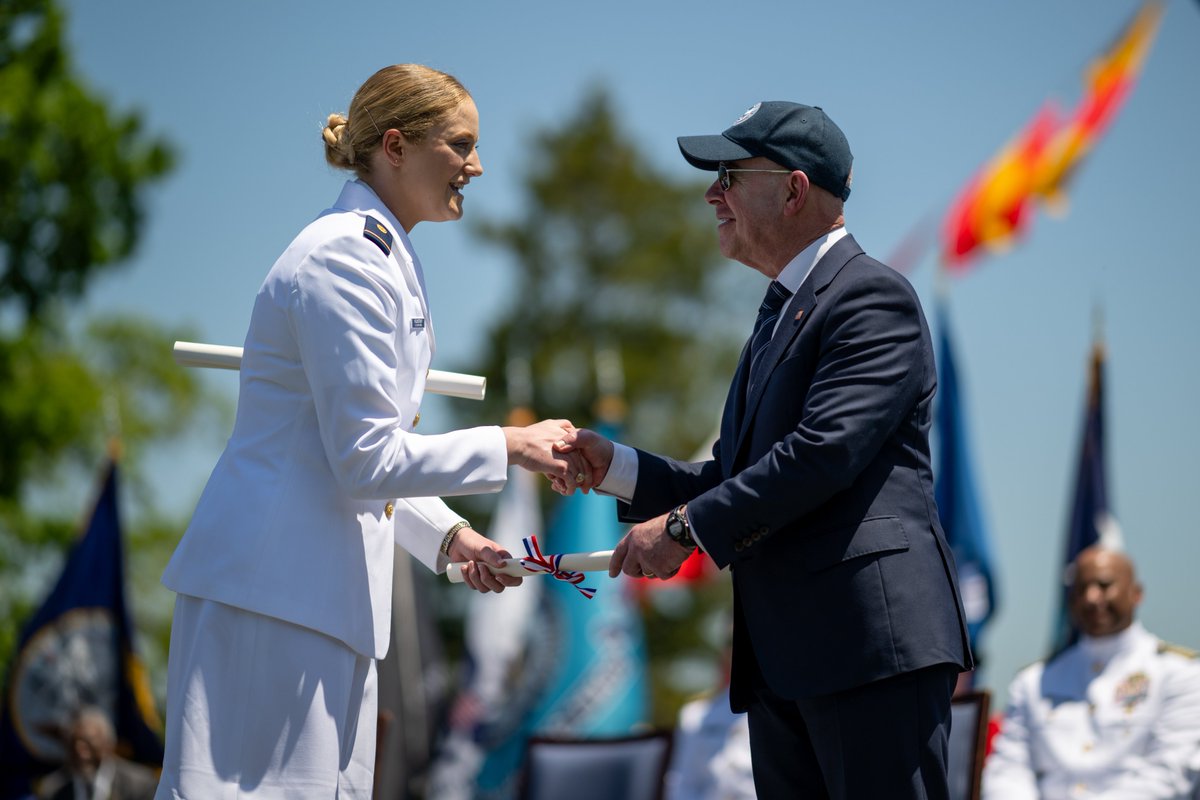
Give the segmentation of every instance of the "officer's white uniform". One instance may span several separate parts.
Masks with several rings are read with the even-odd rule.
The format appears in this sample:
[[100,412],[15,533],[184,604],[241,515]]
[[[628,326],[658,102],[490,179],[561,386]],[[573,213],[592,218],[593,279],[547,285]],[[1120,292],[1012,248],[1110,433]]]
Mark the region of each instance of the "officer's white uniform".
[[719,692],[687,703],[679,711],[671,762],[665,778],[664,793],[667,800],[752,800],[756,797],[751,764],[749,731],[745,713],[734,713],[730,708],[728,686]]
[[[383,657],[389,647],[393,540],[435,571],[446,567],[438,548],[447,530],[460,518],[435,496],[498,491],[507,479],[507,449],[500,427],[483,427],[424,437],[413,433],[435,342],[421,267],[402,227],[365,183],[349,181],[335,204],[301,232],[271,269],[257,297],[244,347],[236,424],[162,581],[179,595],[172,635],[167,708],[167,761],[158,797],[171,797],[170,788],[187,797],[219,797],[240,784],[237,797],[369,796],[376,720],[373,659]],[[176,774],[181,757],[194,771]]]
[[1187,651],[1163,643],[1136,622],[1124,631],[1109,637],[1085,637],[1049,662],[1035,664],[1019,673],[1009,689],[1007,709],[983,774],[984,800],[1056,800],[1070,798],[1099,798],[1129,800],[1136,798],[1189,798],[1195,760],[1200,752],[1200,661]]

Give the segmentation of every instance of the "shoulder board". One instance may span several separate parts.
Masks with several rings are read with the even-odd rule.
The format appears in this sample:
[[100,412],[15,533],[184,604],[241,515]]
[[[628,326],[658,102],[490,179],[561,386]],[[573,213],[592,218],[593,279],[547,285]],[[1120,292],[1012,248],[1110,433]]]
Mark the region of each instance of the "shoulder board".
[[1200,653],[1194,650],[1178,645],[1163,641],[1160,641],[1157,647],[1157,654],[1171,653],[1182,656],[1186,658],[1193,659],[1200,657]]
[[385,255],[390,255],[393,239],[391,232],[380,221],[373,217],[368,215],[366,218],[363,233],[364,237],[376,244],[382,250]]

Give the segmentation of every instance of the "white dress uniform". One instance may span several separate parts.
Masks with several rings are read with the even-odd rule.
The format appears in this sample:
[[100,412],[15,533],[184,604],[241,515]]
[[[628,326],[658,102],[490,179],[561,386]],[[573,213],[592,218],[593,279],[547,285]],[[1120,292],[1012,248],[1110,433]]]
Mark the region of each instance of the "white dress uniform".
[[494,425],[426,436],[414,434],[435,341],[421,266],[402,227],[366,183],[348,181],[336,203],[302,231],[273,266],[257,296],[244,346],[236,424],[162,581],[178,594],[168,677],[166,762],[158,797],[369,797],[375,740],[374,659],[383,658],[389,647],[393,543],[399,543],[433,571],[445,570],[439,544],[459,517],[436,496],[499,491],[507,479],[507,448],[502,430]]
[[1104,798],[1110,800],[1141,798],[1190,798],[1200,746],[1200,661],[1189,651],[1162,642],[1136,622],[1125,630],[1110,637],[1085,637],[1046,664],[1041,662],[1021,671],[1011,685],[1003,722],[985,766],[982,786],[984,800],[1057,800],[1071,798]]
[[728,685],[718,692],[686,703],[679,711],[671,760],[664,782],[664,797],[668,800],[754,800],[756,796],[752,773],[749,731],[746,714],[731,712]]

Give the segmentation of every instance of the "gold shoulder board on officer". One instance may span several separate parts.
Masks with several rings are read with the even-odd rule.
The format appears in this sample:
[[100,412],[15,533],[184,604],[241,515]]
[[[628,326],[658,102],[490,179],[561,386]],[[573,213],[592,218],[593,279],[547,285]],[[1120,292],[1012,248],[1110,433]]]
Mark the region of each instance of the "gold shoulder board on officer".
[[1160,641],[1157,648],[1157,654],[1171,653],[1191,659],[1195,659],[1200,656],[1197,651],[1175,644],[1163,641]]

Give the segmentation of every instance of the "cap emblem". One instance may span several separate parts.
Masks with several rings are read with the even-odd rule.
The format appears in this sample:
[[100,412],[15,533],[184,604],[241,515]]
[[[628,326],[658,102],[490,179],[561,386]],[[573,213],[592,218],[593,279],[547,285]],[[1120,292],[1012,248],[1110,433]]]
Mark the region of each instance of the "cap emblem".
[[762,104],[761,102],[755,104],[744,112],[732,125],[737,125],[743,123],[752,117],[760,108]]

